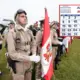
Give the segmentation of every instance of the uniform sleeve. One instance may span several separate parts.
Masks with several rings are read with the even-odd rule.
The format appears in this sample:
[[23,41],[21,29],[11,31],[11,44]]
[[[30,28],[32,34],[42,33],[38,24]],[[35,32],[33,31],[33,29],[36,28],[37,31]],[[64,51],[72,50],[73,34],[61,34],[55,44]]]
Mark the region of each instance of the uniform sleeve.
[[57,33],[52,31],[51,30],[52,40],[52,44],[59,44],[60,42],[58,39]]
[[40,31],[38,31],[36,35],[36,40],[37,50],[37,54],[40,55],[41,51],[42,38],[42,32]]
[[[8,53],[11,59],[14,60],[21,61],[25,61],[30,60],[30,57],[23,54],[19,53],[15,50],[15,41],[12,33],[10,31],[7,36],[7,41],[8,49]],[[15,36],[15,35],[14,34],[14,36]]]
[[38,31],[36,35],[36,45],[39,46],[41,45],[42,41],[42,35],[41,31]]

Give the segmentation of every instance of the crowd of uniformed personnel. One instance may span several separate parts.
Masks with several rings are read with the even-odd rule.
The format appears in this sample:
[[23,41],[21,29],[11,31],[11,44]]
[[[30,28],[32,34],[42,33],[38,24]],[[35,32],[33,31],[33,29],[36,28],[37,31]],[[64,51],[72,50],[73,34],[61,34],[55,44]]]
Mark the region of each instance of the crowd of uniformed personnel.
[[[30,25],[26,30],[25,28],[28,22],[27,14],[26,11],[25,11],[21,9],[18,9],[14,17],[15,23],[12,21],[9,23],[8,29],[8,32],[5,37],[4,35],[5,41],[6,54],[8,65],[9,65],[12,76],[12,80],[33,80],[32,77],[32,75],[34,75],[32,71],[33,71],[34,68],[35,70],[34,69],[35,73],[35,80],[42,80],[41,75],[41,66],[40,57],[41,51],[40,53],[41,49],[42,37],[43,33],[44,19],[42,20],[40,20],[40,27],[38,27],[38,22],[36,22],[32,25]],[[64,45],[62,43],[62,38],[59,38],[59,23],[54,21],[50,23],[50,28],[52,48],[53,46],[52,50],[53,54],[53,63],[54,67],[52,68],[57,69],[57,65],[60,60],[60,56],[63,52],[63,49],[62,49]],[[0,50],[2,47],[1,48],[2,42],[0,42]],[[1,35],[0,37],[0,41],[2,41]],[[0,73],[1,75],[1,71]]]

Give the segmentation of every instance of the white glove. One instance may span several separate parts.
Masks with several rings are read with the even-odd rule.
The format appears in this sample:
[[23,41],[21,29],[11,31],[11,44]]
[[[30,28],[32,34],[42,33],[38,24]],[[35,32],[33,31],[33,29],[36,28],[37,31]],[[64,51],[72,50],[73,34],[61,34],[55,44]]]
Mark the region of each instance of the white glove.
[[40,60],[40,56],[36,55],[38,56],[35,55],[31,55],[33,56],[30,56],[30,60],[36,62],[37,64]]
[[3,41],[0,41],[0,43],[1,45]]
[[58,43],[61,45],[63,45],[63,43],[61,42]]

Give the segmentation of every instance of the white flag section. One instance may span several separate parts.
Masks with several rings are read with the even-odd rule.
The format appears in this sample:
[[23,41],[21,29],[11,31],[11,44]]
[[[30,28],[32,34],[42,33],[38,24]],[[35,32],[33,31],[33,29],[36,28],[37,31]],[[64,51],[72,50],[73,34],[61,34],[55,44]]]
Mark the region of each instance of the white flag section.
[[42,68],[42,77],[47,74],[48,71],[50,66],[50,63],[52,59],[52,49],[51,42],[51,38],[49,37],[45,44],[42,48],[41,54],[42,52],[41,56],[41,60]]

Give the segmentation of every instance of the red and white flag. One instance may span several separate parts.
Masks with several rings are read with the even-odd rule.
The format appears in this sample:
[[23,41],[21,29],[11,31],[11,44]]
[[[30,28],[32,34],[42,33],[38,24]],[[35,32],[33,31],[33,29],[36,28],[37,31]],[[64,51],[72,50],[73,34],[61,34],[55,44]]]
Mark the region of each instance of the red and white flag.
[[51,37],[49,36],[51,36],[50,32],[49,19],[46,7],[45,10],[45,15],[44,26],[43,30],[44,29],[43,31],[42,42],[41,57],[41,61],[42,69],[42,77],[46,80],[51,80],[53,73],[53,67],[52,54],[52,50],[51,41]]
[[69,47],[71,43],[71,37],[67,37],[69,36],[65,37],[64,36],[63,43],[65,46],[66,53],[70,52],[69,51]]

